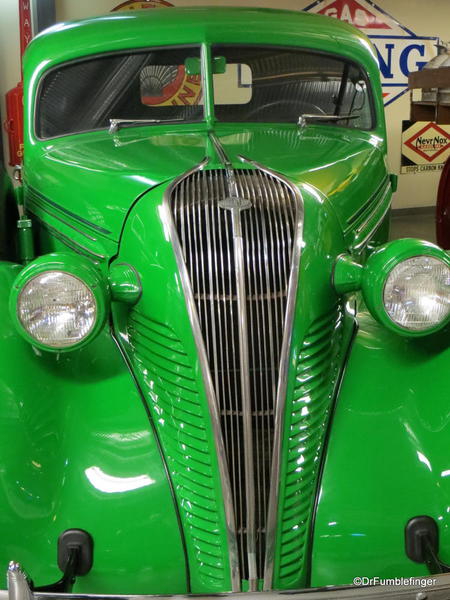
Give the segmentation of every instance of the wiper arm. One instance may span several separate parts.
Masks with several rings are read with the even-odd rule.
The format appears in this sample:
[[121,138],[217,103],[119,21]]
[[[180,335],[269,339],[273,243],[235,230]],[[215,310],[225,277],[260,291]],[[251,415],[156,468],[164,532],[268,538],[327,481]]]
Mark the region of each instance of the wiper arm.
[[176,121],[185,120],[182,118],[176,118],[174,119],[109,119],[110,123],[109,132],[111,134],[115,133],[119,130],[122,125],[133,124],[144,124],[167,123],[172,121]]
[[309,121],[336,122],[342,120],[355,119],[361,116],[358,114],[331,115],[323,114],[303,114],[299,117],[298,124],[301,127],[305,127]]

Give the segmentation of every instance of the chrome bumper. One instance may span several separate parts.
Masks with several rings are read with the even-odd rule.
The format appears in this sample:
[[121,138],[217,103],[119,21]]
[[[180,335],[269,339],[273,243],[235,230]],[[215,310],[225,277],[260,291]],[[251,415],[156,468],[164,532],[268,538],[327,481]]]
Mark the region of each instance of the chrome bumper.
[[[424,578],[415,578],[417,585],[384,585],[319,588],[296,591],[231,593],[225,593],[209,595],[176,595],[172,596],[142,595],[109,595],[87,594],[63,594],[36,592],[31,590],[26,576],[18,563],[10,563],[7,574],[8,590],[0,590],[0,600],[147,600],[156,600],[160,598],[171,598],[175,600],[192,600],[196,598],[207,600],[225,597],[229,600],[237,599],[244,600],[397,600],[450,600],[450,574],[434,575]],[[430,580],[434,580],[431,585],[426,585]]]

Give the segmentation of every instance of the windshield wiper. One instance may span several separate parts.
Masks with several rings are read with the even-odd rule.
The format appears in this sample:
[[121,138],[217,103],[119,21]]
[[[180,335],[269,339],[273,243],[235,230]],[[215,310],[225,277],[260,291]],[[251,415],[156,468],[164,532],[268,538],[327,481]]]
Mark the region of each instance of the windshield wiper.
[[355,119],[361,116],[358,114],[331,115],[323,114],[302,114],[298,120],[298,125],[301,127],[305,127],[309,121],[336,122],[342,120]]
[[109,132],[110,134],[115,133],[119,130],[122,125],[133,124],[146,124],[165,123],[169,123],[173,121],[177,121],[184,120],[184,118],[177,118],[173,119],[109,119],[110,123]]

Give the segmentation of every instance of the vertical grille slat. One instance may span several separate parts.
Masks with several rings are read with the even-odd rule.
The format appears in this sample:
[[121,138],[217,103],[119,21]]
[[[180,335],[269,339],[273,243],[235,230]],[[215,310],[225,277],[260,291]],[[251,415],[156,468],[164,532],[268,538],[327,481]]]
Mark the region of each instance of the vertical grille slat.
[[[240,576],[256,585],[257,580],[263,578],[266,552],[266,534],[271,486],[271,466],[274,449],[275,417],[283,341],[286,334],[286,314],[298,209],[298,197],[292,187],[274,175],[258,169],[198,170],[190,174],[172,189],[169,203],[189,278],[212,379],[226,453],[236,525]],[[236,209],[233,202],[244,200],[244,206]]]

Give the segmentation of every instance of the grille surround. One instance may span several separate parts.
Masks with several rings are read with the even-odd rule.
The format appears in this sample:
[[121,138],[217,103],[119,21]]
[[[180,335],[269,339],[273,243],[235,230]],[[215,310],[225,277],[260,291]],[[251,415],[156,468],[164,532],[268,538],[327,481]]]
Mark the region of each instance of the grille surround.
[[[202,369],[217,445],[219,459],[229,533],[233,591],[240,590],[240,578],[248,579],[250,589],[256,589],[257,579],[264,579],[266,589],[270,587],[273,568],[273,551],[278,497],[281,432],[284,411],[288,357],[296,294],[303,222],[303,206],[299,191],[286,179],[254,163],[254,169],[232,169],[204,170],[205,162],[176,180],[166,193],[165,208]],[[262,405],[256,404],[261,395],[263,399]]]

